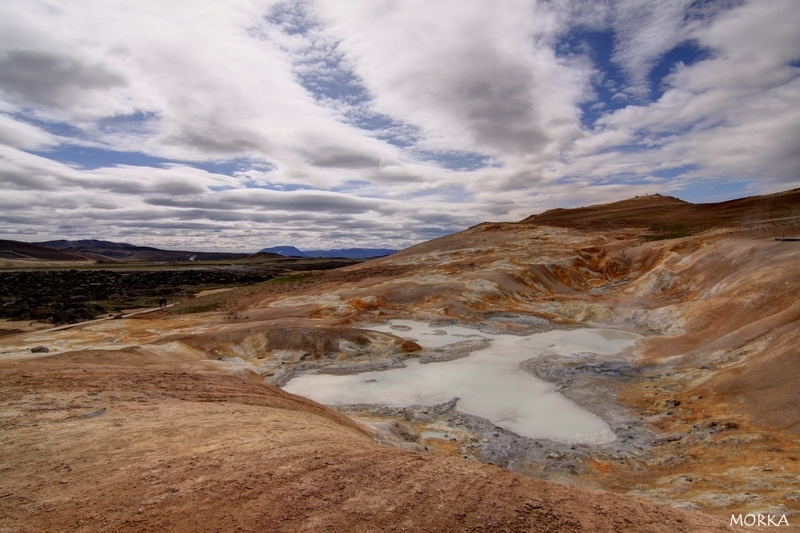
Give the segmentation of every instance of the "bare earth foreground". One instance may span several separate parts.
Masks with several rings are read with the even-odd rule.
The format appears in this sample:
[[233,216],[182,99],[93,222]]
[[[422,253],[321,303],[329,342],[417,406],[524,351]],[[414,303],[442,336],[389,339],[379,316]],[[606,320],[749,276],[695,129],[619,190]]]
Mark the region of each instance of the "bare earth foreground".
[[238,377],[151,368],[118,368],[88,365],[29,365],[24,370],[8,369],[3,373],[5,403],[17,415],[3,425],[3,531],[644,531],[714,531],[727,529],[710,517],[524,477],[498,467],[453,458],[398,450],[377,444],[351,421],[308,401]]
[[[760,513],[786,517],[792,530],[800,523],[800,413],[797,389],[800,243],[774,241],[776,236],[800,233],[800,192],[697,207],[666,197],[649,197],[579,210],[556,210],[516,224],[484,224],[376,261],[203,296],[216,311],[180,314],[180,308],[58,331],[6,335],[0,343],[0,531],[728,531],[731,513]],[[557,387],[564,395],[603,418],[618,438],[610,444],[578,445],[514,436],[486,421],[459,414],[457,404],[434,408],[387,409],[380,406],[342,406],[336,411],[275,388],[299,374],[314,372],[348,373],[401,366],[409,357],[435,361],[469,354],[436,351],[397,335],[370,330],[370,325],[406,317],[434,324],[459,324],[516,334],[594,326],[628,330],[645,336],[629,350],[610,356],[582,352],[568,357],[532,357],[521,368]],[[448,428],[452,440],[423,434],[433,428]],[[30,349],[43,344],[52,351],[33,355]]]

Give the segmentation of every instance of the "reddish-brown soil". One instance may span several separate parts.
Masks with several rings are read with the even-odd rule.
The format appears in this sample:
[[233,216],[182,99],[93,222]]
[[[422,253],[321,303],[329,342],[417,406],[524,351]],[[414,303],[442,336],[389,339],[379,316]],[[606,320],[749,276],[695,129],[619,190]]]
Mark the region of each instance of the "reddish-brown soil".
[[0,530],[9,532],[72,531],[332,531],[482,531],[705,532],[729,530],[724,522],[706,515],[695,514],[559,484],[526,478],[496,467],[455,458],[401,451],[377,444],[362,429],[340,414],[268,386],[235,377],[189,370],[179,371],[156,367],[134,368],[44,363],[0,367],[0,394],[3,410],[0,497]]
[[613,203],[572,209],[555,209],[524,219],[522,223],[586,229],[622,228],[637,227],[666,232],[680,227],[689,232],[714,227],[741,227],[767,219],[776,220],[786,217],[795,217],[800,200],[800,190],[795,189],[775,194],[743,198],[714,204],[693,204],[668,196],[654,195],[638,197]]
[[[0,531],[527,531],[701,531],[726,529],[732,513],[767,512],[786,516],[794,528],[800,519],[800,389],[795,385],[800,366],[799,242],[775,242],[779,235],[800,235],[800,191],[697,207],[668,197],[638,198],[610,205],[545,213],[520,223],[481,224],[461,233],[415,246],[392,256],[333,271],[317,272],[188,300],[166,311],[57,331],[12,333],[0,337],[0,470]],[[586,453],[579,475],[555,478],[612,492],[601,493],[526,477],[466,459],[470,441],[442,443],[424,454],[377,443],[370,432],[339,414],[266,385],[290,378],[293,372],[418,357],[419,346],[392,335],[368,331],[371,324],[393,318],[484,324],[500,313],[542,318],[553,327],[603,326],[639,332],[645,336],[630,350],[610,358],[639,369],[626,379],[588,378],[574,398],[597,413],[620,412],[654,435],[639,450],[611,457]],[[653,503],[679,505],[709,514],[667,509]],[[520,471],[546,476],[547,470],[531,464]],[[39,344],[52,350],[44,357],[30,351]]]

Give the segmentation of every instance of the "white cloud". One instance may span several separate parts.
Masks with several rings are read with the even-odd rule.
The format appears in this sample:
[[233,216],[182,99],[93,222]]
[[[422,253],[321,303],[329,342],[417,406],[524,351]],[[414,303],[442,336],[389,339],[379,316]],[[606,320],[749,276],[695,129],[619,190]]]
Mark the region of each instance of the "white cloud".
[[[263,0],[157,2],[9,0],[0,4],[0,181],[8,207],[2,227],[57,236],[134,238],[156,244],[188,242],[226,249],[288,243],[324,248],[327,235],[337,235],[341,245],[410,243],[429,237],[428,230],[451,232],[486,219],[519,219],[545,208],[618,199],[636,193],[677,191],[694,180],[743,180],[754,192],[796,185],[800,169],[800,89],[795,61],[800,60],[800,15],[793,0],[693,3],[686,0],[652,1],[468,1],[280,2]],[[577,28],[615,33],[612,58],[626,78],[613,81],[589,51],[559,54],[557,44]],[[711,53],[692,65],[677,65],[660,86],[664,94],[653,102],[649,74],[664,54],[689,38]],[[85,168],[67,162],[78,147],[140,154],[142,163],[115,164],[112,157]],[[601,101],[593,83],[604,79],[629,105]],[[602,114],[591,127],[581,124],[582,106]],[[206,241],[204,231],[221,230]]]
[[630,90],[633,95],[640,96],[649,95],[651,88],[648,81],[648,75],[658,59],[685,38],[685,28],[684,20],[686,9],[693,0],[621,0],[613,4],[612,24],[617,37],[613,60],[621,65],[631,82]]
[[36,150],[46,148],[58,144],[58,139],[54,136],[42,129],[16,119],[8,115],[0,113],[0,144],[24,150]]

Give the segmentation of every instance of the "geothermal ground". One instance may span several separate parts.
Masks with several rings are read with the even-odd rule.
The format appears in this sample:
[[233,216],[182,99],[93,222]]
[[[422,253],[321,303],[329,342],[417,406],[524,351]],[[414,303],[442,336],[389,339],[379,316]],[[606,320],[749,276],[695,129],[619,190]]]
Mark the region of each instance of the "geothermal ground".
[[[579,210],[556,210],[516,223],[489,223],[379,259],[335,270],[310,272],[203,295],[168,309],[56,331],[31,331],[0,336],[1,442],[0,531],[726,531],[732,514],[763,513],[800,525],[800,413],[797,388],[800,242],[774,240],[781,235],[800,235],[800,192],[790,192],[701,207],[658,195]],[[516,379],[529,380],[540,391],[494,411],[480,412],[458,388],[434,390],[440,376],[466,375],[467,393],[480,386],[473,366],[503,359]],[[553,399],[550,418],[596,421],[599,438],[572,437],[517,424],[528,414],[512,410]],[[347,400],[339,391],[381,386],[409,374],[420,395]],[[296,390],[310,379],[310,397],[325,389],[327,407],[279,389]],[[584,340],[588,334],[622,342],[617,347]],[[423,383],[433,383],[434,393],[421,393]]]

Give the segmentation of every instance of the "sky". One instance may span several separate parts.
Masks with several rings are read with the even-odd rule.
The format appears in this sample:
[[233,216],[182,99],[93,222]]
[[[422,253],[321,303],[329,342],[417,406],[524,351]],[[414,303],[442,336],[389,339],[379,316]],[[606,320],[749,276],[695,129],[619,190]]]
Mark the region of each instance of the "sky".
[[4,0],[0,5],[0,238],[29,241],[94,238],[174,249],[255,251],[267,246],[292,245],[304,250],[355,247],[401,248],[452,233],[484,221],[515,221],[548,209],[605,203],[645,194],[668,194],[691,202],[712,202],[800,187],[800,11],[796,0],[436,0],[324,0],[320,1],[214,0]]

